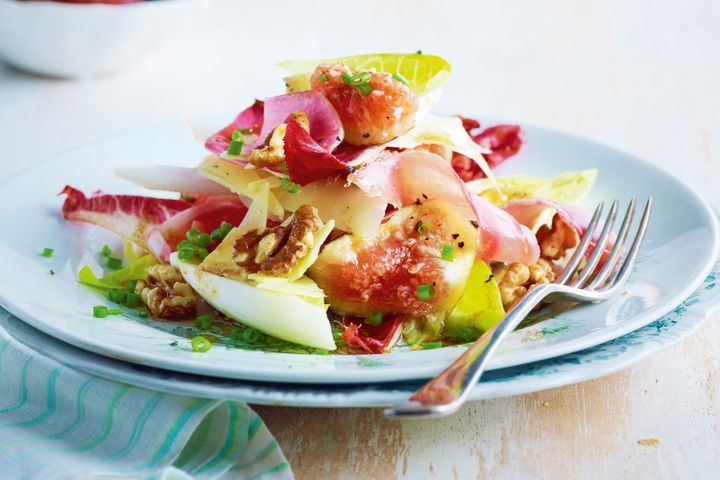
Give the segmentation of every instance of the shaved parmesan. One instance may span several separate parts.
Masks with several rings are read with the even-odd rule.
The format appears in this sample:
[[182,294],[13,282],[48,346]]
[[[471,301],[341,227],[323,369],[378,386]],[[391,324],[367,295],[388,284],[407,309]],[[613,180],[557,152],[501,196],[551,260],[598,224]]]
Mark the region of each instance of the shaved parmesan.
[[[261,170],[244,167],[224,160],[213,155],[208,155],[196,169],[199,173],[225,187],[244,198],[255,198],[262,184],[266,184],[269,189],[280,188],[281,180],[276,176]],[[269,190],[268,197],[268,212],[271,217],[284,218],[284,210],[278,201],[276,195]]]
[[299,192],[293,194],[283,191],[278,192],[278,200],[287,211],[294,211],[302,205],[307,204],[311,205],[317,209],[318,215],[324,222],[334,219],[336,228],[364,237],[373,237],[385,214],[387,203],[383,198],[370,196],[354,185],[346,186],[343,181],[335,180],[314,182],[301,188]]

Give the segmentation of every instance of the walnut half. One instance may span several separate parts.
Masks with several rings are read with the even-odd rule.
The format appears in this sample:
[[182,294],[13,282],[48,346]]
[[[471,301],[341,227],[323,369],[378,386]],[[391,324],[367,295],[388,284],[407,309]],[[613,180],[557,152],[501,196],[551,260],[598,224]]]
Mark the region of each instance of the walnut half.
[[545,283],[551,283],[555,278],[551,263],[544,258],[540,258],[536,264],[527,265],[517,262],[511,264],[499,283],[499,288],[503,305],[506,310],[513,306],[532,286]]
[[541,254],[541,258],[556,260],[564,257],[569,249],[576,247],[580,240],[579,235],[576,229],[562,220],[560,216],[556,214],[553,219],[551,228],[544,224],[538,231],[536,235],[540,246]]
[[147,306],[151,314],[156,317],[165,318],[189,315],[195,312],[198,302],[198,296],[189,284],[185,282],[181,274],[175,267],[168,265],[153,265],[148,270],[148,277],[146,281],[141,280],[137,282],[135,291],[139,296],[143,304]]
[[270,276],[281,276],[289,273],[294,265],[308,253],[314,247],[314,234],[324,225],[311,205],[302,205],[295,212],[290,224],[269,229],[251,231],[236,241],[234,247],[234,259],[238,265],[252,273],[261,272]]
[[579,235],[575,228],[563,221],[561,217],[557,214],[553,217],[552,228],[545,225],[538,230],[537,239],[540,246],[540,257],[537,263],[529,265],[518,263],[512,263],[498,284],[503,304],[507,310],[511,307],[534,285],[553,282],[555,278],[552,261],[564,258],[568,251],[579,244]]

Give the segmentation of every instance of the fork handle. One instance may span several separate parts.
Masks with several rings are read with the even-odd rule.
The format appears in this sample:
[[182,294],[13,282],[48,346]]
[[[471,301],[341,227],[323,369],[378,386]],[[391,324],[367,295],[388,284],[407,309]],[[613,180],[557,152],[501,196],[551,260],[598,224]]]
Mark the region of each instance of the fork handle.
[[385,410],[385,415],[391,417],[438,417],[452,414],[458,410],[480,378],[493,354],[501,343],[544,298],[554,291],[553,284],[543,284],[531,289],[505,316],[500,322],[488,330],[448,367],[418,390],[407,402]]

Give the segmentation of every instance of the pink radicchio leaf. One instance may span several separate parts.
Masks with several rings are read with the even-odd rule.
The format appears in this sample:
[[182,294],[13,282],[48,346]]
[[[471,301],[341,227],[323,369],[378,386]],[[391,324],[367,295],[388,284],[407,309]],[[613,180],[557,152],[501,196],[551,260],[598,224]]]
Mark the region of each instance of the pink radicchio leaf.
[[389,352],[399,339],[402,332],[402,325],[405,317],[402,315],[394,315],[393,317],[385,320],[379,325],[374,325],[365,322],[361,319],[348,316],[344,317],[342,324],[344,331],[340,334],[342,338],[352,350],[361,353],[376,354]]
[[232,123],[208,138],[205,143],[206,149],[218,156],[222,156],[227,150],[231,142],[233,133],[237,130],[252,130],[253,134],[259,132],[263,126],[264,102],[256,100],[254,104],[241,112]]
[[436,199],[444,201],[456,208],[458,212],[477,226],[479,238],[478,256],[484,260],[493,261],[535,263],[539,256],[539,249],[536,238],[528,228],[520,224],[509,214],[471,193],[449,164],[442,158],[432,153],[420,151],[406,151],[366,165],[350,175],[348,179],[371,196],[383,196],[390,204],[399,207],[411,204],[422,198]]
[[330,102],[321,94],[311,91],[304,91],[266,98],[265,103],[262,127],[257,140],[250,144],[244,146],[244,151],[250,151],[262,145],[277,126],[281,123],[285,123],[288,116],[299,110],[304,111],[308,117],[310,134],[313,140],[324,150],[332,152],[336,146],[340,144],[344,136],[341,120]]
[[[480,123],[473,118],[460,117],[464,128],[475,142],[490,152],[482,154],[489,166],[493,168],[518,153],[524,142],[523,133],[519,125],[509,124],[503,124],[492,126],[480,131]],[[464,181],[469,181],[480,178],[484,178],[485,174],[476,163],[463,155],[455,153],[452,159],[453,168]]]
[[326,149],[319,145],[301,125],[292,118],[288,116],[284,145],[285,157],[288,175],[292,181],[302,186],[315,181],[330,177],[346,170],[347,166]]
[[292,181],[302,186],[312,182],[328,178],[346,172],[352,171],[356,164],[368,162],[377,157],[383,150],[385,146],[354,146],[343,143],[338,146],[332,153],[318,144],[304,128],[296,121],[292,117],[288,117],[286,133],[284,139],[284,148],[286,164],[288,175]]
[[162,223],[176,214],[189,208],[191,204],[182,200],[164,199],[143,196],[121,195],[112,195],[97,193],[88,197],[82,192],[70,186],[66,186],[61,193],[67,195],[62,207],[62,212],[65,220],[84,222],[94,224],[119,235],[123,238],[134,242],[139,245],[144,246],[144,240],[145,230],[149,227]]

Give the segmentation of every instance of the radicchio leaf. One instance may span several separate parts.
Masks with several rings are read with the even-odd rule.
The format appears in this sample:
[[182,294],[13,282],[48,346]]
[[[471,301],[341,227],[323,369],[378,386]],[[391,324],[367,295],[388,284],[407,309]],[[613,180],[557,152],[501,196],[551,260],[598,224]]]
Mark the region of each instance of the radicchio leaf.
[[289,177],[294,182],[302,186],[317,180],[324,179],[346,170],[347,166],[331,153],[313,140],[309,133],[296,121],[288,116],[284,145],[286,164]]
[[[524,141],[520,125],[504,124],[489,127],[479,132],[480,124],[477,120],[464,117],[460,117],[466,130],[473,140],[481,146],[491,151],[483,155],[490,167],[494,168],[508,158],[518,153]],[[467,157],[461,154],[455,153],[452,160],[452,166],[461,178],[465,181],[469,181],[486,176],[477,164]]]
[[402,326],[404,319],[403,315],[396,315],[376,326],[355,318],[346,316],[343,320],[343,327],[346,329],[340,334],[343,339],[352,350],[360,351],[365,353],[374,354],[383,353],[390,350],[400,337]]
[[244,147],[244,151],[250,151],[262,145],[275,128],[281,123],[285,123],[288,116],[299,110],[304,111],[308,118],[311,137],[320,147],[330,152],[341,143],[344,134],[340,118],[330,102],[321,94],[311,91],[305,91],[266,98],[261,130],[258,138],[255,142]]
[[261,129],[263,125],[264,101],[256,100],[254,104],[241,112],[232,123],[208,138],[205,143],[205,147],[214,154],[220,156],[227,150],[232,138],[232,134],[237,130],[252,130],[252,132],[257,134]]
[[113,232],[141,246],[145,246],[144,235],[147,227],[162,223],[176,214],[187,209],[192,205],[188,202],[179,200],[127,195],[112,195],[97,193],[88,197],[81,191],[70,186],[66,186],[61,193],[67,195],[62,207],[63,214],[66,220],[91,223]]

